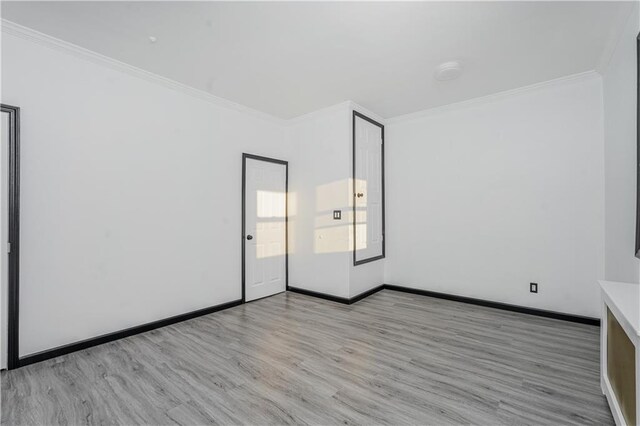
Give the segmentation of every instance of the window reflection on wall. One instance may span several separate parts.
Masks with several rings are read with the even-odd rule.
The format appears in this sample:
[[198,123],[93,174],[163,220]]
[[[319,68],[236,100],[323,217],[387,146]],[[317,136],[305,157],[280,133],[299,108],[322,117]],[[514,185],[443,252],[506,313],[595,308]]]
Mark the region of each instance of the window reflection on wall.
[[257,258],[263,258],[279,256],[284,256],[286,252],[286,247],[284,240],[281,236],[285,234],[286,200],[286,194],[282,192],[258,190],[256,195],[257,197],[256,207],[258,220],[256,224],[255,238],[256,254]]
[[[319,254],[330,253],[348,252],[353,251],[354,244],[353,239],[353,188],[366,188],[366,182],[358,182],[354,187],[352,179],[346,179],[317,186],[315,199],[314,246],[314,252]],[[366,196],[356,198],[357,235],[358,239],[357,250],[367,248],[367,222],[366,209],[367,205]],[[342,220],[333,220],[333,212],[336,208],[342,210]]]

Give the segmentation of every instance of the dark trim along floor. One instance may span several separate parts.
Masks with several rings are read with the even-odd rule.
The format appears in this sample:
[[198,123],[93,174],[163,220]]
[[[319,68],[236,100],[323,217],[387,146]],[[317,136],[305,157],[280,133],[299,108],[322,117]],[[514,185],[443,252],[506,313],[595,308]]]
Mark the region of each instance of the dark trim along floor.
[[[346,304],[353,304],[381,290],[385,289],[444,299],[510,311],[596,326],[600,326],[600,319],[576,315],[562,313],[479,299],[393,285],[383,284],[350,298],[336,296],[294,287],[288,287],[288,291],[294,292],[335,302]],[[33,354],[19,359],[18,368],[49,359],[141,333],[226,309],[242,304],[242,300],[234,301],[194,311],[104,335]]]
[[385,284],[383,284],[359,294],[353,297],[349,298],[341,297],[327,294],[290,286],[288,287],[288,291],[290,291],[306,295],[320,298],[340,303],[346,304],[350,304],[354,303],[379,291],[385,288]]
[[62,346],[30,355],[19,359],[18,366],[21,367],[74,352],[120,339],[177,323],[205,315],[243,304],[241,300],[234,301],[178,315],[111,333]]
[[533,308],[467,297],[401,286],[384,284],[352,298],[346,298],[320,293],[299,288],[289,287],[289,290],[299,293],[341,303],[350,304],[360,300],[383,289],[387,289],[437,298],[455,301],[509,311],[533,315],[561,320],[591,325],[600,326],[600,319],[596,318],[564,313]]
[[394,291],[384,290],[351,306],[288,292],[54,359],[1,374],[1,425],[138,425],[344,425],[588,425],[614,426],[614,420],[600,385],[600,328]]
[[596,318],[570,314],[510,304],[500,302],[496,302],[480,299],[437,292],[387,284],[383,287],[386,289],[410,293],[460,302],[510,311],[573,322],[596,326],[600,326],[600,319]]

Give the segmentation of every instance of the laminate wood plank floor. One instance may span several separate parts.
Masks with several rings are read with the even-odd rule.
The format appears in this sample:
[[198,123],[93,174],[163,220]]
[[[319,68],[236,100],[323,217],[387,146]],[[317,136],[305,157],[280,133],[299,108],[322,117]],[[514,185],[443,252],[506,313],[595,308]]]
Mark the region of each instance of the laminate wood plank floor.
[[1,374],[2,425],[98,424],[182,424],[318,424],[434,424],[522,425],[527,424],[614,424],[599,383],[599,328],[388,290],[384,290],[350,306],[293,293],[284,293],[240,306]]

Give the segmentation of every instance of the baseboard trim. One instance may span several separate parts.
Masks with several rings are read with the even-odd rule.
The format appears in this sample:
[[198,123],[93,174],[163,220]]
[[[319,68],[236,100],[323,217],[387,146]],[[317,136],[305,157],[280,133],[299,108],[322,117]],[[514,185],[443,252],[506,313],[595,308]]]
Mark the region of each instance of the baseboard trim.
[[578,323],[596,326],[600,326],[600,319],[596,318],[545,310],[497,302],[474,298],[443,293],[395,285],[385,284],[385,289],[415,294],[425,296],[449,300],[498,309],[561,320]]
[[[600,326],[600,319],[596,318],[557,312],[485,300],[395,285],[383,284],[350,298],[341,297],[294,287],[287,287],[288,291],[349,305],[359,301],[384,289],[443,299],[509,311],[595,326]],[[22,367],[74,352],[89,348],[184,321],[231,308],[243,304],[242,300],[237,300],[171,317],[92,338],[51,349],[22,357],[18,361],[18,367]]]
[[382,290],[386,287],[385,286],[384,284],[378,286],[359,294],[349,299],[351,304],[361,300]]
[[372,289],[368,290],[353,297],[349,298],[332,295],[313,291],[296,287],[289,286],[287,290],[293,292],[305,295],[319,298],[339,303],[350,305],[371,295],[385,288],[384,283]]
[[18,367],[22,367],[39,362],[106,343],[149,331],[195,318],[237,306],[243,303],[241,299],[233,301],[171,317],[118,331],[73,343],[47,350],[26,356],[18,359]]
[[385,289],[454,301],[520,313],[561,320],[595,326],[600,326],[600,319],[596,318],[564,313],[503,303],[468,297],[401,286],[388,284],[383,284],[351,298],[346,298],[294,287],[290,287],[286,290],[298,293],[331,301],[344,304],[351,304],[361,300],[381,290]]

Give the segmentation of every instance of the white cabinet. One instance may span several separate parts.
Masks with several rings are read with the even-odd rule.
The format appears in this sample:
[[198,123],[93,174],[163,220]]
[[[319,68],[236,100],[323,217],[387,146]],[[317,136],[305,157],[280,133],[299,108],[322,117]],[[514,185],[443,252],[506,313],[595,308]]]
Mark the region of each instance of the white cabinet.
[[640,425],[640,411],[638,410],[640,398],[640,286],[636,284],[600,281],[602,292],[601,353],[601,383],[602,391],[606,396],[614,418],[617,425]]

